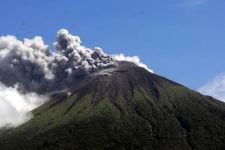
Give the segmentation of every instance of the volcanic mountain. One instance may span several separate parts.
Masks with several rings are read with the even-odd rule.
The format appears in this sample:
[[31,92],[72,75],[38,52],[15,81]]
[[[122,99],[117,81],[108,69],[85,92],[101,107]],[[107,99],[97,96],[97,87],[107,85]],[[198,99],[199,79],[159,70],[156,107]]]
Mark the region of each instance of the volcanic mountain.
[[0,150],[7,150],[16,149],[23,150],[38,150],[42,149],[51,150],[101,150],[105,149],[126,150],[133,150],[131,149],[143,150],[225,150],[225,104],[208,96],[204,96],[181,85],[152,73],[131,63],[125,62],[118,62],[118,65],[109,67],[105,69],[100,70],[85,77],[69,88],[66,92],[54,95],[50,100],[32,112],[34,117],[29,121],[19,127],[12,129],[4,129],[0,135]]

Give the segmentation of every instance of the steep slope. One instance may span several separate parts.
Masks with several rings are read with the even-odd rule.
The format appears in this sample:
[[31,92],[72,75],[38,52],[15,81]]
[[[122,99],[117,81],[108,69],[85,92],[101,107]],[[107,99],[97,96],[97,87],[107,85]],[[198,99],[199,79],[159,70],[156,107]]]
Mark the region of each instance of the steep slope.
[[144,69],[127,62],[120,62],[117,67],[112,67],[95,73],[87,77],[82,81],[69,89],[66,93],[56,95],[50,101],[33,111],[34,118],[23,125],[15,129],[6,131],[0,135],[0,149],[22,149],[27,150],[38,149],[67,149],[94,149],[98,150],[105,149],[134,149],[181,150],[205,150],[210,149],[225,150],[225,104],[210,97],[203,96],[181,85],[154,74],[150,73]]

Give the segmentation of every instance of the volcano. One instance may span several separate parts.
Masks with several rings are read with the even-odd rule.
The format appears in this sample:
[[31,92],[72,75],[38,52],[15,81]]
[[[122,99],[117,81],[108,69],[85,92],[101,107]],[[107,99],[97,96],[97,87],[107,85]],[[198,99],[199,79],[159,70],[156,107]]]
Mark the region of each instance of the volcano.
[[38,150],[42,149],[51,150],[101,150],[105,149],[128,150],[191,150],[225,150],[225,104],[211,97],[202,95],[184,86],[150,72],[131,63],[127,62],[118,62],[118,64],[95,72],[89,75],[84,77],[71,86],[63,93],[56,94],[46,103],[32,111],[33,118],[19,127],[12,129],[3,129],[0,133],[0,150],[7,150],[16,149],[23,150]]

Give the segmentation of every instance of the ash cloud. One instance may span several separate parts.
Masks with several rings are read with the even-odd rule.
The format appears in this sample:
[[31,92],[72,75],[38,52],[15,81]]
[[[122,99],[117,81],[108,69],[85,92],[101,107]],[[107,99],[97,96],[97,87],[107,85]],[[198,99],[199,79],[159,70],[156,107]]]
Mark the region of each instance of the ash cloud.
[[64,65],[61,67],[70,74],[73,74],[74,70],[76,72],[77,69],[88,71],[89,70],[93,70],[103,68],[114,64],[111,57],[105,53],[104,53],[102,49],[98,47],[94,48],[94,50],[91,49],[81,45],[81,41],[79,37],[71,35],[67,30],[63,29],[62,29],[58,31],[57,36],[56,42],[54,44],[57,51],[57,52],[54,58],[54,63],[55,63],[57,67],[56,68],[60,65]]
[[137,56],[131,57],[127,57],[122,54],[118,55],[109,55],[105,53],[101,48],[97,47],[93,49],[88,48],[82,45],[80,38],[69,33],[69,31],[65,29],[60,29],[57,33],[56,40],[54,43],[55,49],[54,53],[50,50],[41,37],[37,36],[32,39],[25,39],[22,41],[19,40],[14,36],[9,35],[0,37],[0,81],[7,86],[12,86],[18,84],[20,90],[25,91],[33,91],[38,93],[42,93],[51,92],[54,90],[61,90],[69,85],[77,81],[78,78],[82,76],[93,72],[99,69],[103,69],[112,66],[116,65],[116,61],[127,61],[132,62],[137,65],[146,69],[151,72],[154,72],[144,64],[140,62],[140,60]]
[[30,111],[45,102],[48,97],[42,95],[50,95],[59,91],[63,91],[71,85],[75,84],[82,77],[98,70],[110,68],[112,66],[116,66],[118,61],[129,61],[152,72],[147,66],[140,62],[140,60],[137,56],[131,57],[127,57],[121,54],[119,55],[107,55],[101,48],[97,47],[93,49],[88,48],[82,45],[80,38],[69,33],[69,31],[65,29],[61,29],[57,32],[56,41],[54,42],[55,50],[50,50],[41,37],[37,36],[32,39],[25,39],[22,41],[18,40],[15,36],[10,35],[2,36],[0,38],[0,119],[0,128],[7,125],[13,127],[23,123],[32,117]]
[[[56,41],[54,44],[55,48],[56,48],[56,52],[53,57],[52,68],[51,68],[53,73],[55,77],[53,83],[59,83],[65,87],[69,84],[73,84],[79,76],[82,76],[87,74],[93,72],[98,69],[102,69],[114,65],[114,60],[113,62],[112,57],[105,53],[104,53],[102,49],[98,47],[91,49],[81,45],[81,41],[79,37],[71,35],[66,29],[62,29],[57,32],[57,36]],[[54,84],[53,87],[55,87]]]
[[42,88],[43,86],[47,86],[48,81],[54,78],[51,68],[53,58],[50,53],[47,45],[45,45],[41,37],[35,37],[32,39],[24,39],[24,41],[20,41],[14,36],[7,35],[0,37],[0,81],[8,86],[12,86],[18,84],[23,88],[29,90],[35,91]]

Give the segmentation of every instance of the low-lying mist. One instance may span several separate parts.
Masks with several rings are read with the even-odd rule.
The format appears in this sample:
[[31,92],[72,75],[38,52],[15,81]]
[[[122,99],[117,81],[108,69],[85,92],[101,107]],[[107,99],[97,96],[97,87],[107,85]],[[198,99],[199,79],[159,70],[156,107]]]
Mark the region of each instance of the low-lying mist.
[[7,126],[8,127],[15,127],[23,123],[31,118],[32,118],[32,113],[31,115],[30,111],[44,103],[44,102],[48,100],[48,97],[34,93],[35,92],[22,93],[18,90],[17,86],[11,87],[7,87],[1,83],[0,84],[0,128]]

